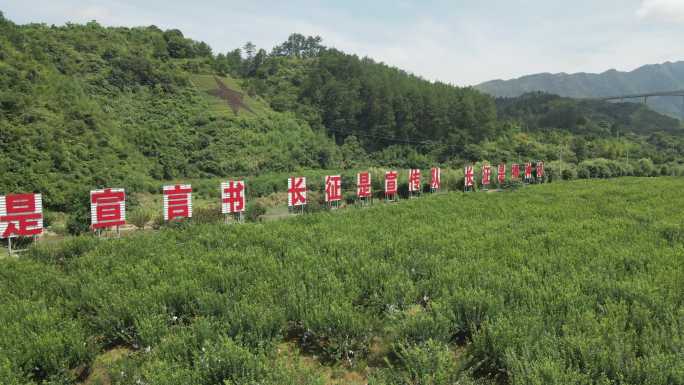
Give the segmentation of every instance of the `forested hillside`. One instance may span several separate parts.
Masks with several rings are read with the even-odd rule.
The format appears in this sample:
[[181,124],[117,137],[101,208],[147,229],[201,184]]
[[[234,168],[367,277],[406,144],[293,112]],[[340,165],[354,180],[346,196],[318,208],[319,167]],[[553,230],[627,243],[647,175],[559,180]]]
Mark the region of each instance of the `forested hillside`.
[[185,39],[178,30],[162,31],[154,27],[134,28],[104,28],[96,24],[51,27],[44,25],[16,26],[5,20],[0,20],[0,87],[1,91],[0,146],[0,191],[43,191],[48,208],[67,210],[74,199],[90,188],[107,184],[124,185],[131,190],[158,189],[156,180],[217,175],[257,173],[266,170],[286,170],[300,167],[315,168],[326,166],[336,150],[334,144],[321,132],[315,132],[305,123],[289,115],[266,110],[258,113],[225,114],[213,112],[205,94],[191,84],[191,68],[213,59],[208,45]]
[[[665,91],[680,90],[684,89],[684,61],[646,65],[629,72],[610,70],[599,74],[585,73],[568,74],[564,73],[554,74],[549,73],[535,74],[509,80],[493,80],[477,85],[477,89],[497,97],[516,97],[529,92],[541,91],[569,97],[582,98],[600,97]],[[659,112],[684,119],[684,113],[681,97],[650,97],[647,104]]]
[[158,192],[161,180],[238,176],[303,169],[344,169],[373,166],[394,167],[426,167],[437,164],[460,168],[464,161],[538,159],[577,162],[591,158],[630,159],[648,158],[657,164],[678,163],[684,150],[680,123],[639,106],[577,101],[543,94],[499,101],[476,90],[431,82],[387,65],[325,47],[321,38],[294,34],[272,50],[258,49],[251,43],[227,53],[214,53],[207,44],[185,38],[181,31],[146,27],[103,27],[94,22],[83,25],[50,26],[42,24],[18,25],[0,17],[0,169],[0,192],[42,191],[48,210],[71,212],[82,207],[89,188],[119,185],[130,191]]
[[616,160],[647,158],[658,164],[678,162],[684,149],[682,124],[678,120],[655,112],[643,105],[562,98],[551,94],[533,93],[514,98],[491,98],[471,88],[459,88],[447,84],[431,82],[368,58],[361,58],[322,46],[321,39],[294,34],[268,54],[264,49],[258,50],[250,43],[246,44],[241,55],[239,49],[217,57],[213,69],[243,79],[243,84],[251,93],[263,96],[276,111],[291,111],[314,127],[323,130],[339,144],[349,138],[361,144],[364,151],[356,155],[373,163],[392,165],[410,157],[414,164],[431,161],[461,167],[463,161],[475,160],[508,161],[530,158],[552,160],[560,158],[576,163],[586,159],[601,158]]
[[641,104],[629,103],[610,103],[584,99],[574,99],[538,92],[525,94],[515,98],[497,98],[496,102],[499,116],[502,120],[515,120],[528,129],[535,130],[543,130],[551,128],[564,128],[575,134],[582,135],[591,135],[603,137],[614,136],[624,133],[647,135],[659,132],[677,134],[684,132],[677,119],[662,115]]

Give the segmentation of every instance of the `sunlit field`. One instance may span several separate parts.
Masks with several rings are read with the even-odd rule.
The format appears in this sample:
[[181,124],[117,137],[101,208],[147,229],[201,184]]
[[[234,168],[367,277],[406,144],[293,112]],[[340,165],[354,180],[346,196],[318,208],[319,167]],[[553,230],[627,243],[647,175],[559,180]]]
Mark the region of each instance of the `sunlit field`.
[[272,222],[238,225],[183,225],[106,241],[86,236],[35,248],[17,258],[0,259],[0,382],[4,384],[44,383],[187,384],[309,384],[340,383],[402,384],[504,383],[517,384],[683,384],[684,376],[684,180],[672,178],[622,178],[536,185],[501,193],[442,193],[393,204],[316,213]]

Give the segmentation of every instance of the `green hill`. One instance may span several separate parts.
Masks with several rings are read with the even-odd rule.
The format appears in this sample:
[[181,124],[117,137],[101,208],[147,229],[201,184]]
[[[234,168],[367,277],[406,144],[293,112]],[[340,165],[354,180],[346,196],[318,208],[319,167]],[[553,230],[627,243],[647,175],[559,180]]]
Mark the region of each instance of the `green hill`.
[[393,67],[323,46],[321,39],[294,34],[269,52],[250,45],[225,53],[213,53],[209,45],[185,38],[180,30],[162,30],[156,27],[104,27],[94,22],[83,25],[50,26],[42,24],[17,25],[0,16],[0,169],[0,192],[42,191],[47,210],[69,213],[72,220],[84,222],[88,189],[105,186],[123,186],[130,192],[157,193],[164,180],[220,178],[307,169],[349,169],[365,167],[427,168],[437,164],[459,170],[465,161],[539,159],[554,161],[564,151],[563,160],[577,162],[595,157],[617,162],[625,157],[644,158],[666,168],[682,159],[684,140],[677,122],[647,109],[561,99],[548,101],[545,97],[499,101],[479,91],[426,80]]
[[[494,80],[479,84],[475,88],[497,97],[515,97],[530,92],[540,91],[563,96],[577,98],[591,98],[665,91],[684,90],[684,61],[667,63],[646,65],[629,72],[611,70],[598,74],[584,73],[568,74],[564,73],[554,74],[546,73],[530,75],[510,80]],[[684,119],[684,111],[681,97],[650,97],[647,104],[657,111],[677,118]]]
[[641,104],[631,103],[613,103],[595,100],[575,99],[537,92],[525,94],[515,98],[496,98],[499,118],[516,121],[531,130],[562,129],[581,135],[610,136],[629,133],[645,135],[649,135],[655,132],[665,132],[679,135],[684,132],[683,126],[677,119],[662,115]]
[[[207,81],[212,75],[202,76],[196,74],[213,59],[206,45],[183,38],[179,31],[161,31],[155,27],[135,28],[104,28],[94,23],[53,27],[38,24],[19,26],[0,18],[0,107],[2,111],[0,118],[0,191],[43,191],[47,207],[54,210],[71,211],[82,205],[85,192],[91,188],[106,185],[121,185],[132,191],[158,191],[160,180],[260,173],[265,170],[280,171],[303,167],[312,168],[331,166],[326,159],[333,159],[336,148],[332,141],[289,114],[273,112],[263,102],[245,95],[244,102],[250,112],[234,114],[222,100],[208,93],[214,89]],[[233,79],[222,77],[221,82],[240,91]]]

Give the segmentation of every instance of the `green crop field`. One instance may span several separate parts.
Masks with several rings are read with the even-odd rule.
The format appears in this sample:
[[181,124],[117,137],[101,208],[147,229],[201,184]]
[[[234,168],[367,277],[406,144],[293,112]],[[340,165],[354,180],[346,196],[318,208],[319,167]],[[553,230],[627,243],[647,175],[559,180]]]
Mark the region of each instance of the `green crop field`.
[[144,384],[476,384],[684,384],[684,180],[675,178],[623,178],[537,185],[502,193],[442,193],[396,204],[318,213],[273,222],[241,225],[183,225],[112,241],[85,237],[70,239],[58,246],[38,247],[20,257],[0,259],[0,382],[7,385],[31,383]]

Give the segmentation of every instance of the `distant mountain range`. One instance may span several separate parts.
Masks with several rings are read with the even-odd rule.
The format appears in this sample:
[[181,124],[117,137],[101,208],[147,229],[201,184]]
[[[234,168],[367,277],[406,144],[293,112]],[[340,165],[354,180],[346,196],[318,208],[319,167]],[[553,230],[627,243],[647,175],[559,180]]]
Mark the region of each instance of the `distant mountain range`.
[[[540,73],[509,80],[494,80],[478,84],[475,88],[492,95],[499,97],[513,97],[534,91],[541,91],[568,97],[585,98],[677,90],[684,90],[684,61],[646,65],[629,72],[623,72],[612,69],[599,74],[585,73],[568,74],[564,73]],[[681,97],[650,97],[647,104],[655,110],[680,119],[684,119],[684,102]]]

